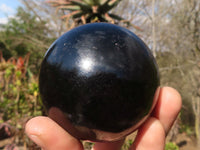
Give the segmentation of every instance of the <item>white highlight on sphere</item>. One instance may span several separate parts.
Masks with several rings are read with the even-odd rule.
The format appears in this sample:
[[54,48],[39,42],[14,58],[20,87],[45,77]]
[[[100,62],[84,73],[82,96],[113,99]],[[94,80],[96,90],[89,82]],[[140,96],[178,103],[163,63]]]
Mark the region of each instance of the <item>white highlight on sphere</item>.
[[82,71],[87,72],[91,71],[93,68],[94,64],[93,60],[89,58],[86,58],[81,60],[79,65]]

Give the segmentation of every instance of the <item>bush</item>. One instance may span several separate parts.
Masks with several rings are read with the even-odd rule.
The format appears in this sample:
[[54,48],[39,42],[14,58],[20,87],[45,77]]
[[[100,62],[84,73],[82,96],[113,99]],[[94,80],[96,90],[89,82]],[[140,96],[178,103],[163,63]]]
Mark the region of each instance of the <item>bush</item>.
[[[2,53],[0,53],[0,108],[0,123],[5,122],[9,123],[9,124],[15,128],[16,134],[15,134],[18,139],[24,139],[23,129],[25,122],[29,119],[34,116],[42,115],[42,104],[40,100],[39,93],[38,95],[39,91],[37,80],[28,70],[28,55],[24,58],[20,57],[16,59],[12,58],[7,61],[2,57]],[[19,142],[25,142],[20,140]]]
[[179,150],[179,148],[176,144],[172,142],[168,142],[167,144],[166,142],[165,149],[166,150]]
[[184,124],[183,123],[180,127],[180,133],[184,133],[183,132],[187,134],[189,136],[194,135],[194,130],[191,126]]

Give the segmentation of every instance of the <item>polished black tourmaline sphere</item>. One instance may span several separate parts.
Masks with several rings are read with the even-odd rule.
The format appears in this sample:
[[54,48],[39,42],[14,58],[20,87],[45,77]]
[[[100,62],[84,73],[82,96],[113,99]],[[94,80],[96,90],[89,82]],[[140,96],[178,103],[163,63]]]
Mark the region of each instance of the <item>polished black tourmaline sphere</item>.
[[156,62],[147,46],[133,33],[126,29],[113,24],[103,23],[91,23],[73,29],[63,35],[54,42],[47,52],[41,66],[39,81],[39,86],[42,99],[49,116],[53,119],[71,134],[77,138],[99,141],[108,141],[117,140],[128,134],[137,128],[148,116],[155,104],[155,93],[159,86],[159,77]]

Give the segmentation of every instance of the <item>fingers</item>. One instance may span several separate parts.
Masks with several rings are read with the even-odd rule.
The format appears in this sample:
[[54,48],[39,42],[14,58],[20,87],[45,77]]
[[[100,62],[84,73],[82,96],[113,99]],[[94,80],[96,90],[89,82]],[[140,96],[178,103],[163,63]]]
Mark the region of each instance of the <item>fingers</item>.
[[[154,111],[151,118],[146,121],[144,125],[140,128],[136,139],[134,143],[131,148],[131,150],[142,150],[150,149],[155,150],[162,150],[164,149],[165,141],[165,133],[168,133],[179,112],[181,108],[182,103],[181,102],[181,97],[179,93],[174,89],[169,87],[165,87],[161,88],[157,103]],[[96,143],[94,146],[93,150],[118,150],[122,146],[122,142],[117,142],[115,143]]]
[[[70,135],[63,129],[57,124],[54,121],[47,117],[35,117],[28,122],[25,129],[26,133],[29,137],[32,140],[38,145],[45,150],[53,150],[57,149],[62,150],[83,150],[82,144],[76,139]],[[122,141],[110,142],[106,143],[102,143],[98,142],[94,144],[93,150],[120,150],[122,145],[123,145],[124,140],[120,140]]]
[[169,87],[165,87],[161,88],[157,104],[152,115],[158,119],[162,124],[164,128],[166,133],[168,133],[176,118],[180,111],[182,104],[181,97],[179,93],[174,89]]
[[[181,108],[182,103],[180,94],[174,89],[169,87],[161,88],[159,96],[158,101],[154,110],[151,117],[142,125],[138,131],[138,134],[134,143],[131,147],[131,150],[147,150],[145,149],[152,150],[163,150],[165,143],[165,135],[167,134],[176,118]],[[83,150],[82,144],[76,139],[69,134],[62,128],[52,120],[47,117],[37,117],[32,119],[27,123],[26,128],[26,132],[29,137],[37,144],[46,150],[52,150],[56,149],[63,150]],[[123,139],[122,141],[103,143],[95,143],[93,150],[120,150],[123,143]]]
[[165,142],[165,132],[163,127],[159,120],[155,118],[151,117],[145,122],[146,123],[142,125],[138,131],[138,134],[134,142],[130,148],[130,150],[164,150]]
[[165,145],[165,137],[167,133],[168,133],[176,118],[181,108],[182,103],[180,94],[174,89],[169,87],[165,87],[161,88],[159,96],[158,101],[154,110],[151,117],[139,128],[138,133],[138,134],[135,141],[131,147],[131,150],[147,150],[145,149],[152,150],[163,150]]
[[94,144],[96,145],[94,145],[92,150],[120,150],[123,144],[124,140],[125,139],[122,140],[113,142],[108,142],[102,143],[98,142]]
[[55,149],[62,150],[83,150],[83,147],[81,143],[76,139],[69,134],[62,128],[48,117],[36,117],[32,119],[26,124],[25,132],[29,137],[31,139],[37,144],[45,150],[57,150]]

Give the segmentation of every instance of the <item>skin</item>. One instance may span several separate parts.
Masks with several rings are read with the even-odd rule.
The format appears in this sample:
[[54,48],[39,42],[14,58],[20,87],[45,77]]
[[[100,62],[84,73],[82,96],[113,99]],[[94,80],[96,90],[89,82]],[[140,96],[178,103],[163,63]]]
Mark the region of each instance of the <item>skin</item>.
[[[179,93],[174,89],[170,87],[162,87],[160,91],[158,101],[154,110],[151,115],[143,125],[138,129],[138,133],[136,138],[133,144],[131,145],[130,150],[164,150],[166,136],[173,124],[177,117],[182,105],[181,97]],[[44,150],[57,150],[55,149],[64,150],[83,150],[83,146],[82,146],[81,142],[73,137],[52,120],[47,117],[40,116],[32,119],[27,122],[25,131],[31,140],[32,140],[37,144]],[[120,150],[123,144],[124,140],[119,141],[103,143],[95,143],[92,150]]]

